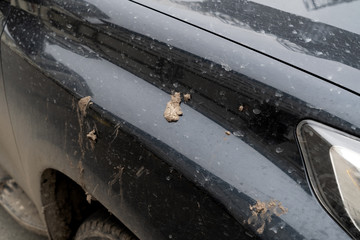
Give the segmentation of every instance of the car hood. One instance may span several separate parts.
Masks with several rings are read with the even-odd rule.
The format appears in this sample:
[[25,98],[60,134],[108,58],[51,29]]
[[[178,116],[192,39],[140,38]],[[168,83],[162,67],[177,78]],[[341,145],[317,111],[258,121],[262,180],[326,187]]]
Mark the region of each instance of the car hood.
[[346,0],[310,0],[296,1],[274,0],[270,1],[264,0],[247,1],[243,0],[135,0],[133,1],[193,25],[263,54],[315,76],[356,93],[360,94],[360,28],[359,23],[360,1]]

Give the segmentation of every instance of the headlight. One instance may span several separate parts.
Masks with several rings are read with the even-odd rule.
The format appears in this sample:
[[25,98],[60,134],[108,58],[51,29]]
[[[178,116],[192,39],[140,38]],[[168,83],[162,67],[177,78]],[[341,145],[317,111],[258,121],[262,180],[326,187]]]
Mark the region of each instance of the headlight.
[[298,140],[304,160],[308,176],[314,192],[322,205],[341,226],[355,238],[360,238],[360,139],[322,124],[312,121],[302,121],[297,128],[297,134]]

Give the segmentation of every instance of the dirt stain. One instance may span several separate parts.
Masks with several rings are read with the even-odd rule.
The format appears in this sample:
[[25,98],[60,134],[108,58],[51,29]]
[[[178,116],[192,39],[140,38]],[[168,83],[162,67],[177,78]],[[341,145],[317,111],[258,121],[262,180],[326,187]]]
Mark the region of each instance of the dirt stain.
[[78,164],[78,166],[80,178],[81,180],[83,178],[84,168],[83,167],[82,160],[80,160]]
[[145,166],[141,166],[137,172],[136,173],[136,177],[138,178],[142,175],[144,175],[142,174],[146,171],[144,167]]
[[84,118],[86,115],[86,111],[89,105],[91,105],[91,97],[89,96],[87,96],[82,98],[78,101],[77,114],[79,126],[78,143],[80,147],[81,151],[81,159],[83,159],[85,155],[85,150],[83,144],[83,131],[84,125],[83,127]]
[[[120,189],[120,194],[122,197],[122,177],[124,169],[124,167],[120,166],[118,166],[115,168],[119,170],[114,174],[113,173],[112,180],[108,182],[108,184],[110,187],[116,183],[117,182],[119,183]],[[108,194],[109,196],[111,192],[111,188],[109,188]]]
[[191,100],[191,96],[188,92],[187,94],[183,94],[183,98],[185,102],[187,102]]
[[180,94],[179,92],[175,92],[172,96],[171,94],[171,100],[167,103],[166,108],[164,112],[164,118],[169,122],[175,122],[179,120],[180,116],[182,116],[183,113],[180,106],[181,100]]
[[121,124],[119,123],[114,126],[114,131],[112,135],[113,135],[113,138],[110,143],[109,146],[111,146],[111,145],[115,140],[117,137],[119,133],[119,128],[120,130]]
[[273,215],[278,216],[280,216],[287,213],[288,209],[284,207],[283,207],[281,202],[276,200],[272,200],[268,202],[262,202],[258,200],[255,205],[250,205],[249,207],[251,211],[252,215],[248,220],[248,224],[252,225],[257,228],[257,232],[258,234],[262,234],[263,233],[265,228],[266,222],[270,223],[272,221],[272,217]]

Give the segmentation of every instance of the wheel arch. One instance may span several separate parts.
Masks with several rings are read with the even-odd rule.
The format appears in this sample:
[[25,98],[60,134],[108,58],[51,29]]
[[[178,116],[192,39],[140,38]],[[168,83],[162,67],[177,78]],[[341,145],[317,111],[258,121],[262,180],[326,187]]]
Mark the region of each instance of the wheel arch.
[[87,217],[97,210],[102,209],[106,210],[97,200],[90,203],[91,199],[87,199],[86,191],[75,181],[63,173],[54,169],[49,168],[44,171],[41,176],[41,198],[43,209],[42,209],[50,239],[71,239],[76,234],[76,230]]

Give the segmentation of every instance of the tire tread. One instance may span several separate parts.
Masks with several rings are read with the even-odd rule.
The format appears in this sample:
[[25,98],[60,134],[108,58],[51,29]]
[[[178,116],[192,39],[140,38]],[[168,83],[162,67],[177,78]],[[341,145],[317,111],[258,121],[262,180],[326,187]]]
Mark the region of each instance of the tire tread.
[[105,236],[104,239],[115,240],[138,240],[130,231],[113,216],[106,212],[98,211],[92,215],[81,224],[75,236],[74,240],[85,240],[92,236],[98,235]]

